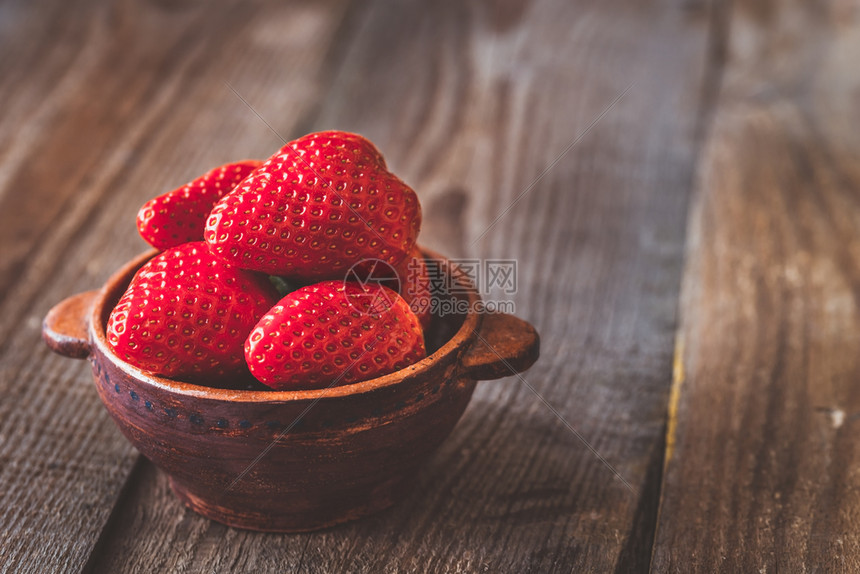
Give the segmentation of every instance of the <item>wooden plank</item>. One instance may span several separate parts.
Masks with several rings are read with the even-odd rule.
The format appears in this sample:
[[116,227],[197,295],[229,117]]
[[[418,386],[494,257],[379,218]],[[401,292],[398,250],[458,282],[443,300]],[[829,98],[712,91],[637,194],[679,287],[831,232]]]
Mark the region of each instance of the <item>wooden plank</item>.
[[[534,322],[543,335],[543,357],[525,378],[633,487],[629,490],[517,379],[481,384],[460,425],[418,479],[413,495],[396,508],[361,522],[314,534],[284,536],[236,531],[186,512],[170,493],[164,475],[142,464],[88,568],[92,573],[145,570],[338,572],[463,571],[517,572],[636,571],[648,567],[662,462],[663,427],[670,376],[687,202],[695,158],[694,126],[698,118],[708,19],[701,9],[678,2],[538,3],[523,6],[380,2],[352,14],[340,55],[331,59],[331,84],[319,108],[284,135],[335,127],[363,132],[380,146],[393,169],[417,188],[427,211],[421,242],[451,254],[519,260],[518,314]],[[634,79],[640,82],[565,156],[564,151]],[[271,68],[261,68],[269,91],[294,89]],[[558,161],[510,213],[503,213],[558,157]],[[265,137],[266,130],[250,112],[246,120]],[[265,119],[278,117],[269,110],[259,109]],[[481,236],[498,216],[502,221]]]
[[857,94],[860,78],[856,64],[860,51],[860,21],[856,8],[836,2],[812,3],[797,1],[776,3],[735,2],[728,16],[724,86],[703,160],[698,199],[692,217],[689,262],[685,272],[679,356],[660,515],[653,562],[655,572],[854,572],[860,570],[858,443],[854,440],[860,404],[860,257],[860,174]]
[[[223,82],[241,83],[246,93],[277,112],[276,129],[290,125],[315,105],[319,69],[336,34],[344,3],[308,3],[264,13],[255,4],[224,5],[217,12],[201,5],[70,3],[56,2],[39,6],[4,4],[0,43],[17,57],[2,60],[4,109],[0,129],[0,355],[0,572],[78,572],[88,559],[138,455],[112,425],[92,388],[88,365],[52,355],[40,341],[40,321],[50,307],[65,296],[97,286],[124,261],[145,248],[134,229],[135,210],[148,198],[237,156],[262,156],[279,143],[278,138],[248,125],[246,108]],[[261,93],[256,69],[284,66],[283,78],[294,86],[290,93]],[[289,49],[275,55],[268,47],[273,40]],[[202,118],[196,112],[201,106],[219,110]]]

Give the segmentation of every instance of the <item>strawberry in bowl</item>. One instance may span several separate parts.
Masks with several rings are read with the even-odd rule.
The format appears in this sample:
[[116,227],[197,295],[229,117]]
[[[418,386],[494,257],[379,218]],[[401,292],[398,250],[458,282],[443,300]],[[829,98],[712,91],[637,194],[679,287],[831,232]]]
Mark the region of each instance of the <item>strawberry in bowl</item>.
[[421,224],[421,208],[415,192],[388,169],[381,155],[372,143],[358,135],[341,132],[322,132],[308,135],[290,142],[246,178],[237,189],[223,197],[212,210],[206,224],[205,238],[214,252],[232,264],[257,271],[304,280],[342,278],[348,269],[364,259],[378,258],[394,266],[405,258],[415,245]]
[[363,285],[355,282],[325,281],[302,288],[284,297],[258,323],[245,342],[245,356],[252,374],[263,383],[277,390],[321,387],[352,383],[384,375],[415,363],[426,356],[424,337],[418,318],[403,298],[386,287],[374,284]]
[[153,374],[179,379],[211,381],[238,375],[247,370],[244,360],[243,347],[245,339],[258,320],[265,315],[277,300],[277,293],[266,277],[227,264],[212,254],[204,242],[190,242],[170,249],[156,256],[140,269],[113,310],[107,323],[108,341],[117,355],[132,364]]
[[179,188],[170,191],[147,202],[138,212],[137,225],[140,235],[152,246],[159,249],[166,249],[190,242],[203,240],[203,234],[207,217],[217,201],[232,190],[263,162],[255,160],[246,160],[220,166],[212,170]]

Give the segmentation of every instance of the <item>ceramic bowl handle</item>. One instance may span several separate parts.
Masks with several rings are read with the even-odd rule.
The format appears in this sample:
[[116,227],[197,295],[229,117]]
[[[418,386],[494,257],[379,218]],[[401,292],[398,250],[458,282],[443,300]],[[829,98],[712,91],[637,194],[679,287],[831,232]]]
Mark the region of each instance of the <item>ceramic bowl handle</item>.
[[483,320],[472,345],[461,359],[464,374],[478,380],[491,380],[509,376],[527,370],[538,359],[540,344],[539,335],[531,324],[512,315],[500,313],[488,313],[483,316]]
[[90,348],[87,331],[87,317],[94,301],[99,292],[94,290],[72,296],[62,301],[51,309],[44,319],[42,327],[42,336],[47,345],[55,352],[66,357],[80,359],[88,357],[90,353]]

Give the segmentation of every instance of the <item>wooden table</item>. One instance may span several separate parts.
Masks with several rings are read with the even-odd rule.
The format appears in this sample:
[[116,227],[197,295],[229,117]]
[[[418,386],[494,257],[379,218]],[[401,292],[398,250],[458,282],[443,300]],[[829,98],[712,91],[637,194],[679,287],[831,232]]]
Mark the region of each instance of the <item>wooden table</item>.
[[[853,2],[656,0],[548,2],[355,2],[241,3],[16,1],[0,5],[0,570],[4,572],[644,572],[858,572],[860,556],[860,346],[860,8]],[[542,332],[542,358],[524,377],[481,384],[462,420],[401,505],[369,519],[315,534],[275,535],[233,530],[186,511],[170,492],[165,478],[121,437],[96,397],[87,364],[53,356],[39,340],[40,322],[49,307],[67,295],[99,286],[119,265],[145,248],[133,229],[136,210],[146,200],[228,160],[268,156],[287,139],[328,127],[359,131],[378,143],[393,169],[418,191],[426,211],[421,243],[455,257],[517,259],[516,312]]]

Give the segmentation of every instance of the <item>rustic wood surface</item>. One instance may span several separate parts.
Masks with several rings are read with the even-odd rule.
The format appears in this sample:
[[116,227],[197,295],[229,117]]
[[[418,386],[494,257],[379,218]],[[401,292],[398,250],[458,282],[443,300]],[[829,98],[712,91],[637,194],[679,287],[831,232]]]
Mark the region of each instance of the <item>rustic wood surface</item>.
[[[851,386],[860,376],[860,249],[858,61],[860,54],[860,10],[847,2],[670,0],[593,2],[355,2],[225,3],[20,0],[0,4],[0,521],[0,572],[527,572],[854,571],[860,569],[857,454],[851,432],[860,414],[860,394]],[[394,171],[416,188],[425,208],[421,243],[453,257],[517,259],[516,314],[538,327],[543,357],[524,377],[481,383],[457,428],[423,472],[407,501],[377,516],[327,531],[298,535],[253,534],[211,522],[181,507],[162,474],[124,441],[97,398],[86,363],[53,355],[40,339],[40,322],[51,306],[68,295],[97,287],[121,264],[146,248],[134,231],[134,216],[142,202],[228,160],[266,157],[286,140],[312,130],[359,130],[377,143]]]
[[697,200],[692,212],[675,385],[670,415],[669,450],[653,564],[655,571],[717,572],[860,572],[860,445],[854,440],[860,412],[860,154],[857,56],[860,52],[860,10],[843,3],[811,3],[797,0],[778,4],[738,2],[724,14],[720,41],[725,59],[723,84],[709,140],[702,154]]

